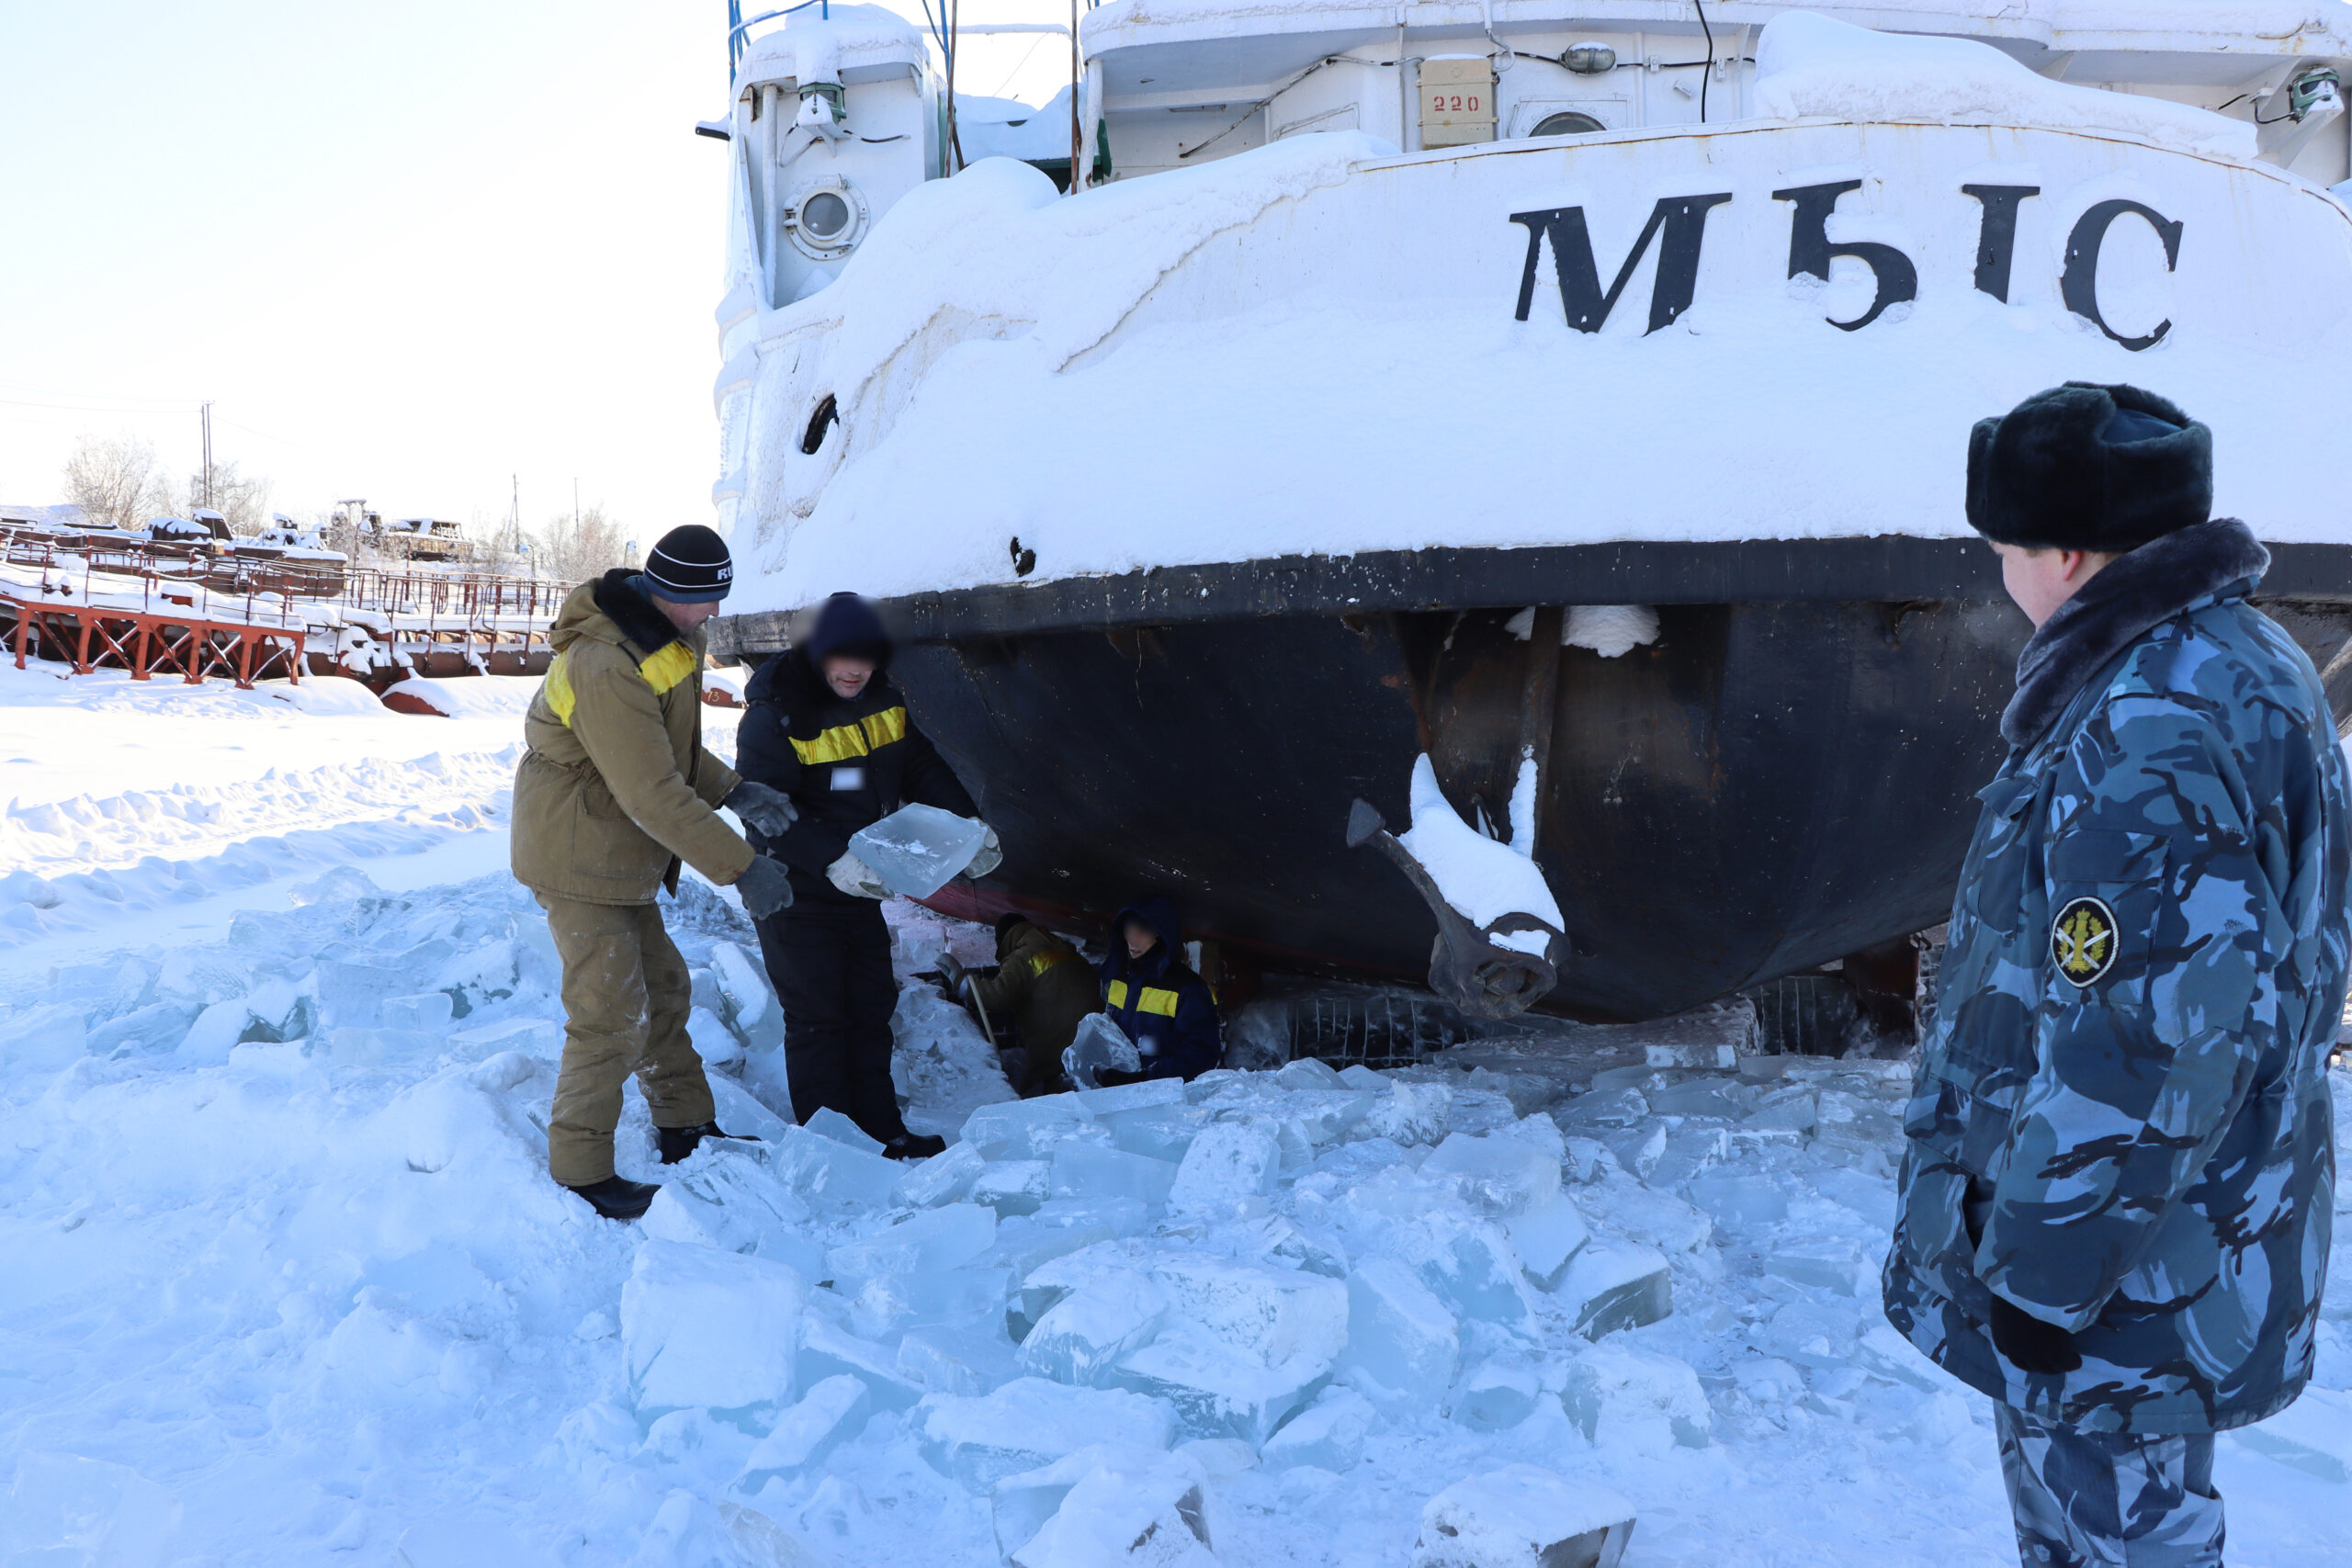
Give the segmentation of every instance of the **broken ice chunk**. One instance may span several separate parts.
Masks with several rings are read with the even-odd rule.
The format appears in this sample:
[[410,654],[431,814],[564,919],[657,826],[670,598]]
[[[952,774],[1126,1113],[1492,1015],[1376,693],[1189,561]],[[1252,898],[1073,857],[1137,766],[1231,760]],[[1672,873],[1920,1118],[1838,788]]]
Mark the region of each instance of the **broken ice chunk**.
[[1329,1386],[1306,1408],[1283,1426],[1265,1444],[1261,1458],[1266,1468],[1278,1470],[1307,1465],[1342,1473],[1359,1462],[1366,1438],[1380,1420],[1377,1412],[1362,1394],[1351,1389]]
[[1304,1356],[1269,1367],[1203,1325],[1180,1318],[1168,1323],[1153,1341],[1122,1357],[1112,1375],[1116,1385],[1164,1400],[1174,1409],[1182,1429],[1190,1436],[1235,1438],[1257,1447],[1329,1380],[1329,1362]]
[[783,1264],[707,1247],[650,1238],[641,1243],[621,1296],[622,1345],[630,1387],[640,1419],[648,1421],[673,1409],[702,1407],[745,1427],[763,1427],[792,1400],[807,1292],[800,1275]]
[[1844,1236],[1791,1239],[1776,1247],[1763,1260],[1763,1271],[1807,1288],[1849,1296],[1874,1295],[1883,1259],[1860,1242]]
[[1565,1134],[1592,1135],[1598,1131],[1621,1129],[1634,1126],[1651,1114],[1647,1100],[1638,1089],[1630,1088],[1597,1089],[1550,1113]]
[[1547,1292],[1557,1288],[1572,1258],[1589,1241],[1589,1233],[1578,1207],[1564,1193],[1555,1193],[1547,1203],[1505,1222],[1505,1228],[1530,1281]]
[[1180,1168],[1170,1162],[1131,1154],[1104,1145],[1067,1141],[1054,1146],[1050,1187],[1056,1196],[1084,1199],[1125,1198],[1155,1210],[1166,1205]]
[[993,1501],[1000,1550],[1014,1568],[1214,1568],[1204,1495],[1206,1476],[1199,1461],[1188,1453],[1162,1453],[1124,1445],[1100,1445],[1069,1456],[1053,1465],[1000,1483]]
[[1001,1216],[1015,1216],[1035,1213],[1047,1200],[1051,1191],[1051,1164],[1043,1160],[1011,1160],[988,1163],[971,1186],[971,1201],[989,1207]]
[[984,1156],[969,1143],[958,1143],[938,1156],[906,1163],[891,1191],[890,1201],[897,1206],[922,1208],[958,1201],[969,1195],[973,1185],[987,1163]]
[[851,836],[850,848],[892,892],[918,899],[930,897],[969,864],[981,847],[987,829],[979,821],[921,803],[903,807]]
[[896,1361],[900,1374],[928,1392],[958,1394],[981,1394],[1022,1374],[1015,1349],[1000,1324],[967,1329],[937,1326],[911,1328],[900,1340]]
[[797,1364],[800,1382],[810,1386],[834,1375],[851,1375],[865,1385],[876,1409],[901,1411],[909,1408],[927,1392],[897,1371],[897,1354],[891,1348],[854,1336],[820,1313],[812,1312],[804,1319],[803,1340]]
[[783,1013],[761,963],[734,942],[721,941],[712,943],[712,974],[724,1005],[724,1016],[752,1051],[770,1051],[781,1043],[784,1037]]
[[791,1265],[808,1281],[826,1279],[824,1251],[806,1235],[811,1219],[808,1206],[775,1179],[757,1155],[736,1144],[706,1144],[706,1153],[663,1183],[639,1226],[644,1235],[664,1240],[714,1247],[731,1252],[752,1253]]
[[851,1325],[863,1337],[878,1341],[920,1325],[975,1327],[1001,1320],[1010,1280],[1006,1269],[983,1268],[945,1269],[933,1272],[885,1274],[867,1279],[851,1304]]
[[1767,1228],[1788,1217],[1788,1199],[1771,1179],[1764,1175],[1710,1172],[1692,1179],[1685,1188],[1690,1197],[1726,1231],[1734,1234],[1751,1233]]
[[1474,1367],[1455,1392],[1452,1403],[1452,1418],[1476,1431],[1497,1431],[1517,1427],[1532,1413],[1544,1391],[1535,1370],[1520,1363],[1489,1361]]
[[1385,1137],[1404,1146],[1438,1143],[1445,1134],[1453,1100],[1452,1091],[1442,1083],[1415,1083],[1400,1079],[1391,1081],[1388,1094],[1353,1129],[1354,1135],[1364,1137]]
[[388,997],[380,1004],[380,1013],[385,1028],[438,1033],[446,1032],[453,1016],[453,999],[448,993],[438,990],[415,994]]
[[888,1158],[861,1151],[798,1127],[786,1128],[772,1147],[771,1168],[786,1185],[808,1202],[829,1210],[887,1207],[904,1168]]
[[884,1145],[866,1134],[844,1114],[829,1107],[823,1107],[815,1111],[802,1125],[810,1133],[831,1139],[849,1147],[877,1156],[883,1154]]
[[1547,1203],[1560,1190],[1560,1161],[1527,1140],[1501,1134],[1476,1136],[1457,1133],[1448,1136],[1420,1166],[1422,1176],[1446,1181],[1470,1206],[1492,1217],[1506,1218],[1524,1214]]
[[1645,1181],[1653,1178],[1662,1161],[1667,1146],[1667,1130],[1661,1122],[1651,1121],[1637,1126],[1609,1134],[1604,1140],[1623,1169]]
[[1166,1199],[1173,1212],[1206,1217],[1229,1217],[1264,1210],[1264,1201],[1276,1189],[1283,1156],[1275,1127],[1261,1118],[1219,1122],[1202,1130],[1189,1145]]
[[1341,1086],[1339,1073],[1318,1059],[1306,1057],[1290,1062],[1276,1071],[1273,1076],[1276,1082],[1285,1089],[1295,1090],[1318,1090],[1337,1089]]
[[1185,1083],[1179,1077],[1162,1077],[1077,1092],[1074,1097],[1086,1111],[1100,1119],[1107,1119],[1120,1113],[1185,1102]]
[[917,1273],[960,1269],[986,1252],[995,1240],[995,1213],[977,1203],[958,1203],[923,1211],[866,1236],[831,1248],[827,1257],[831,1278],[844,1294],[854,1294],[868,1280],[883,1275]]
[[1377,1072],[1361,1064],[1353,1064],[1339,1072],[1338,1076],[1341,1085],[1351,1089],[1366,1091],[1385,1091],[1389,1082]]
[[1200,1325],[1242,1356],[1269,1366],[1304,1359],[1327,1367],[1346,1347],[1349,1312],[1347,1290],[1340,1280],[1321,1275],[1258,1265],[1214,1254],[1160,1254],[1150,1260],[1150,1274],[1168,1293],[1175,1315]]
[[1659,1456],[1674,1446],[1703,1449],[1710,1441],[1711,1412],[1694,1370],[1676,1358],[1615,1342],[1595,1344],[1571,1365],[1562,1399],[1568,1416],[1597,1448]]
[[1347,1347],[1340,1363],[1351,1382],[1382,1409],[1419,1413],[1435,1407],[1453,1381],[1459,1352],[1459,1326],[1453,1314],[1411,1269],[1392,1258],[1375,1257],[1365,1259],[1348,1279],[1349,1315]]
[[815,1384],[799,1402],[783,1413],[773,1428],[750,1453],[732,1485],[735,1491],[746,1495],[757,1495],[770,1480],[789,1481],[820,1463],[836,1447],[861,1429],[873,1406],[865,1383],[854,1377],[844,1374],[829,1377]]
[[1061,1060],[1062,1070],[1080,1092],[1093,1092],[1102,1088],[1102,1074],[1107,1070],[1134,1074],[1142,1070],[1143,1061],[1136,1045],[1107,1014],[1097,1012],[1081,1019],[1070,1044],[1064,1049]]
[[1024,1376],[981,1396],[930,1395],[918,1404],[910,1420],[928,1461],[974,1492],[985,1492],[1005,1477],[1043,1467],[1080,1449],[1097,1443],[1127,1443],[1164,1451],[1176,1432],[1172,1411],[1161,1402],[1126,1391],[1082,1388]]
[[1411,1568],[1616,1568],[1635,1523],[1633,1506],[1616,1493],[1528,1464],[1515,1464],[1460,1482],[1439,1493],[1425,1507]]
[[1622,1328],[1636,1327],[1661,1320],[1671,1314],[1671,1275],[1665,1255],[1645,1247],[1593,1242],[1582,1249],[1572,1261],[1555,1293],[1568,1304],[1576,1329],[1593,1340]]
[[1057,1144],[1073,1137],[1107,1145],[1110,1136],[1075,1094],[1059,1094],[1022,1100],[1010,1100],[980,1106],[969,1114],[961,1132],[961,1140],[973,1145],[989,1160],[1050,1158]]
[[1193,1106],[1178,1101],[1107,1113],[1102,1120],[1111,1128],[1115,1146],[1129,1153],[1181,1164],[1197,1134],[1216,1121],[1216,1113],[1206,1108]]
[[1170,1304],[1167,1293],[1140,1269],[1128,1269],[1098,1277],[1066,1293],[1046,1309],[1022,1341],[1018,1359],[1027,1373],[1073,1384],[1102,1385],[1107,1382],[1116,1360],[1149,1341],[1164,1320]]

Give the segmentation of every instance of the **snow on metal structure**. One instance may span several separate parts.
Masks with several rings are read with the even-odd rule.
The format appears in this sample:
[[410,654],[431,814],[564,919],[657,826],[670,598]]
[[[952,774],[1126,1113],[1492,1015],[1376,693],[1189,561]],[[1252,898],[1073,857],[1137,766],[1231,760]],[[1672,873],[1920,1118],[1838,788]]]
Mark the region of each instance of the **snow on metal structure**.
[[[1377,884],[1336,856],[1350,794],[1396,805],[1420,752],[1464,819],[1540,823],[1537,857],[1565,919],[1561,998],[1599,1013],[1653,1014],[1930,925],[1949,894],[2007,663],[2021,636],[1962,520],[1961,453],[1970,423],[2056,380],[2134,380],[2166,391],[2215,428],[2220,508],[2249,517],[2278,556],[2268,588],[2323,664],[2352,630],[2352,551],[2317,479],[2352,401],[2335,367],[2352,346],[2352,213],[2324,187],[2347,173],[2337,69],[2352,57],[2352,7],[2312,4],[1832,8],[1622,3],[1571,17],[1542,2],[1393,7],[1119,2],[1088,16],[1080,114],[1108,154],[1108,185],[1066,200],[1041,169],[995,158],[944,181],[936,148],[814,135],[737,141],[736,241],[722,327],[720,520],[744,563],[730,636],[746,649],[777,645],[786,614],[849,585],[887,599],[914,638],[905,677],[1008,838],[1007,898],[1084,913],[1144,880],[1180,882],[1216,933],[1269,951],[1403,969],[1429,926],[1369,932]],[[858,186],[865,225],[845,257],[781,272],[785,161]],[[1529,604],[1652,612],[1641,643],[1507,630]],[[800,14],[768,57],[823,60],[827,24]],[[888,69],[905,107],[926,91],[910,28]],[[738,99],[782,128],[781,62]],[[1726,919],[1653,908],[1672,878]],[[1174,744],[1198,758],[1155,780],[1146,760]],[[1077,783],[1038,782],[1037,754],[1064,756]]]

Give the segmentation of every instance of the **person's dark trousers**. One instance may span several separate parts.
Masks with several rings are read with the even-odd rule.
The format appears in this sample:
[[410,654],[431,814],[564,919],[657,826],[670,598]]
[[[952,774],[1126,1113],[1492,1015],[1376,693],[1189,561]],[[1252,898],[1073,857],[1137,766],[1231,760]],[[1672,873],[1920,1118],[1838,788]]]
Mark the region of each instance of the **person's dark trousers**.
[[886,1143],[905,1133],[890,1073],[893,1039],[890,1023],[897,998],[889,934],[877,901],[808,898],[757,924],[763,960],[784,1010],[786,1076],[796,1118],[804,1124],[820,1108],[830,1108],[848,1117],[870,1136]]

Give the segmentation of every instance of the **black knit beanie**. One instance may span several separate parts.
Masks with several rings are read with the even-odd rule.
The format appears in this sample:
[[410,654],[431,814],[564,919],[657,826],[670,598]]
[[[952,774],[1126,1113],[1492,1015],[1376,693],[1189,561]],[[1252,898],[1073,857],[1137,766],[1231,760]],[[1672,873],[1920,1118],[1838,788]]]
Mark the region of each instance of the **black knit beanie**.
[[726,597],[731,588],[732,566],[728,546],[716,531],[703,525],[685,525],[669,531],[652,547],[642,573],[654,593],[673,603],[688,604],[718,601]]
[[2006,415],[1981,421],[1973,428],[1968,457],[1966,512],[1971,525],[1989,540],[2023,547],[2120,553],[2210,518],[2212,498],[2211,431],[2168,400],[2132,386],[2070,382],[2029,397]]

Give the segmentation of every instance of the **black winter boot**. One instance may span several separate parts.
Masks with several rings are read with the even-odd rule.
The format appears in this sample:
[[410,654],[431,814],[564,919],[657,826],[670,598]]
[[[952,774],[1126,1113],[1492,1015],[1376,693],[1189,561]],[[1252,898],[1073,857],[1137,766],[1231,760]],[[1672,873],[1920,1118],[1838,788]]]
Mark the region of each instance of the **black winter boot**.
[[883,1152],[887,1157],[901,1161],[925,1158],[943,1154],[946,1146],[944,1139],[933,1135],[902,1133],[885,1143]]
[[727,1138],[748,1142],[761,1141],[751,1136],[725,1134],[714,1121],[692,1127],[680,1129],[656,1129],[662,1165],[674,1165],[691,1156],[704,1138]]
[[639,1183],[616,1175],[595,1183],[567,1188],[586,1201],[602,1217],[622,1221],[633,1221],[642,1216],[661,1189],[658,1184]]

